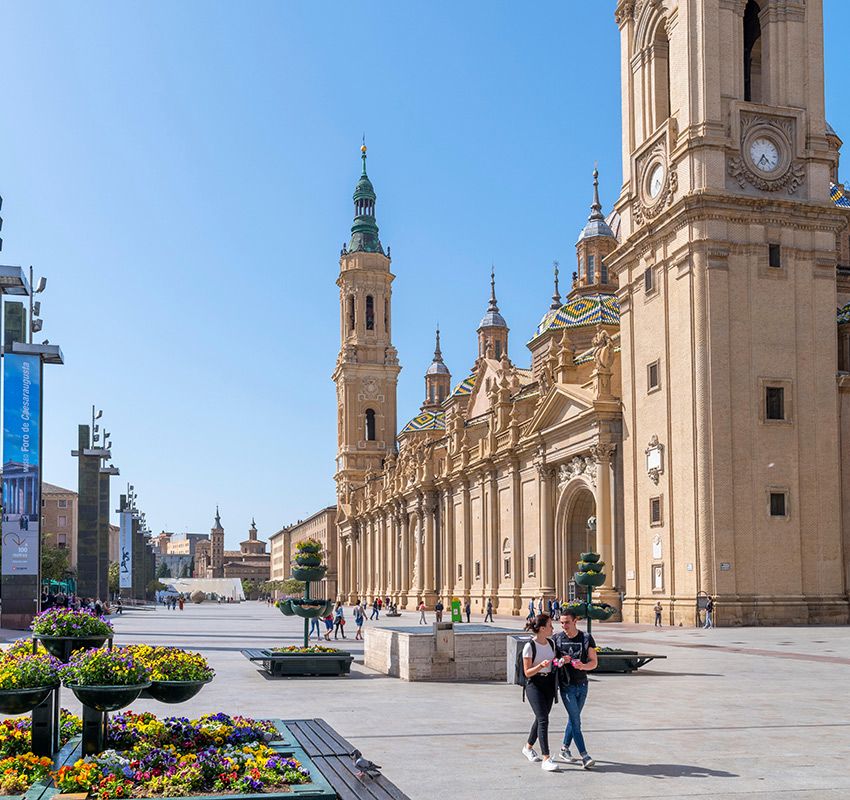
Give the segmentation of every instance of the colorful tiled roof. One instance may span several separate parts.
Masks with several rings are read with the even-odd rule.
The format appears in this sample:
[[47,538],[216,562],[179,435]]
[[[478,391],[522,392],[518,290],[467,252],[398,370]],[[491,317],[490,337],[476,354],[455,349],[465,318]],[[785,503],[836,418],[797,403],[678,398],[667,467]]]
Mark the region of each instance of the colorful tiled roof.
[[830,197],[835,205],[841,207],[850,208],[850,199],[845,194],[844,190],[840,187],[833,183],[830,183]]
[[548,330],[553,329],[574,328],[600,324],[611,325],[619,325],[620,318],[618,301],[615,295],[609,294],[596,294],[579,297],[568,302],[556,310],[550,310],[543,318],[537,328],[535,336],[538,336]]
[[454,389],[450,397],[454,397],[463,396],[471,394],[476,382],[476,374],[471,374],[457,385]]
[[850,303],[847,303],[842,307],[837,310],[837,320],[838,324],[845,324],[850,323]]
[[426,411],[417,416],[405,425],[401,432],[402,434],[410,432],[434,430],[445,430],[445,414],[441,411],[434,412]]

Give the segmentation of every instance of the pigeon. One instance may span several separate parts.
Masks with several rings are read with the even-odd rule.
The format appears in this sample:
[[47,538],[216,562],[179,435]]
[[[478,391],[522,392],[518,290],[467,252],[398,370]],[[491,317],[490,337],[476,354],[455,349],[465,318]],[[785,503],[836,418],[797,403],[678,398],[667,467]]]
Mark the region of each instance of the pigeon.
[[357,777],[361,779],[365,777],[374,778],[380,776],[381,766],[363,757],[361,751],[355,749],[350,755],[354,766],[358,769]]

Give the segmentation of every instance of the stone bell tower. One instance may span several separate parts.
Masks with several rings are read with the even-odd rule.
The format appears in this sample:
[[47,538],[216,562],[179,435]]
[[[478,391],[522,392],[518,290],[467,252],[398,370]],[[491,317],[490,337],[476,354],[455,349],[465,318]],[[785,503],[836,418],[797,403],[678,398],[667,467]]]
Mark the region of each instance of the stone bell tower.
[[396,351],[391,342],[391,288],[394,277],[390,270],[390,256],[384,250],[379,239],[375,213],[376,194],[366,171],[366,144],[361,147],[362,171],[353,196],[355,215],[349,244],[343,247],[340,257],[340,272],[336,282],[340,290],[340,350],[333,376],[337,389],[338,423],[338,445],[336,479],[339,494],[344,494],[349,486],[361,486],[369,470],[379,470],[383,460],[394,448],[397,429],[396,406],[397,379],[400,369]]
[[650,621],[652,604],[661,599],[673,622],[693,623],[695,599],[700,591],[716,597],[720,624],[847,622],[848,609],[843,569],[837,386],[836,299],[837,234],[844,224],[828,195],[837,154],[828,144],[824,104],[823,13],[821,0],[620,0],[615,13],[621,36],[623,187],[616,208],[622,218],[622,242],[606,262],[619,284],[623,383],[626,598],[623,618]]

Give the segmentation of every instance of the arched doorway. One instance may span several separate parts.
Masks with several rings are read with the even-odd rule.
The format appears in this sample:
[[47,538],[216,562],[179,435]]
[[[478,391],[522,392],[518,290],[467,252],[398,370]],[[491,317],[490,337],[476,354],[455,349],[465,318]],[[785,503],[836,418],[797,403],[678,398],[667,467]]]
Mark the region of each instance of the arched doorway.
[[596,549],[596,502],[592,487],[583,478],[574,478],[564,489],[559,500],[555,534],[555,590],[558,597],[562,599],[567,598],[569,583],[573,578],[579,556],[583,552]]

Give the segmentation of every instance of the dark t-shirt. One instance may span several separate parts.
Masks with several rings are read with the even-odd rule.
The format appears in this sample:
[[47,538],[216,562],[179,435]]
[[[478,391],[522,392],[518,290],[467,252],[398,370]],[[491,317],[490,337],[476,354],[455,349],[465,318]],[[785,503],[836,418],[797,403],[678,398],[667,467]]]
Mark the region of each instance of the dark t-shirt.
[[[597,647],[592,636],[588,636],[587,647],[584,643],[585,633],[579,630],[575,637],[568,637],[565,632],[560,632],[553,637],[556,647],[557,658],[567,656],[585,663],[589,662],[589,647]],[[579,684],[587,682],[587,672],[574,669],[568,665],[561,668],[561,676],[564,681],[573,684]]]

